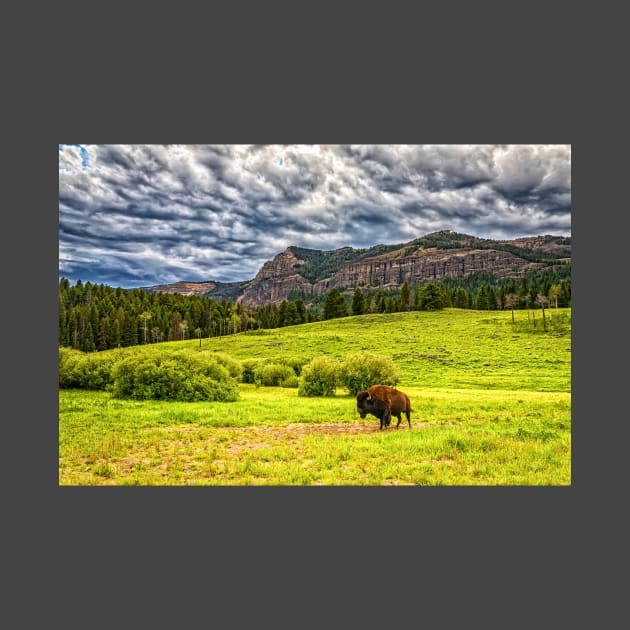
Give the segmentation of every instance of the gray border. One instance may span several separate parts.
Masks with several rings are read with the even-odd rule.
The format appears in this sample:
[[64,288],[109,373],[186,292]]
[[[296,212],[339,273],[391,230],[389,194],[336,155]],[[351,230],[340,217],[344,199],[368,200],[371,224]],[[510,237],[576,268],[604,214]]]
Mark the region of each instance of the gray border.
[[[38,68],[28,67],[31,91],[26,107],[11,109],[27,119],[29,134],[17,143],[12,163],[29,165],[13,183],[10,226],[16,219],[19,238],[7,243],[15,288],[21,304],[19,335],[10,335],[10,392],[18,400],[11,423],[19,424],[19,444],[30,445],[10,465],[21,485],[9,518],[22,542],[12,543],[15,599],[24,620],[42,609],[69,628],[139,622],[166,627],[203,619],[228,627],[267,620],[282,628],[339,621],[366,626],[410,620],[447,625],[483,620],[485,627],[564,625],[596,603],[598,585],[582,571],[576,558],[597,534],[598,521],[586,504],[604,491],[585,462],[595,455],[592,422],[601,415],[589,391],[599,391],[604,374],[585,374],[585,363],[605,359],[599,340],[590,336],[594,304],[585,298],[602,279],[588,257],[604,258],[597,228],[615,202],[600,193],[610,183],[601,168],[596,110],[601,103],[584,89],[584,68],[593,68],[597,52],[590,46],[582,53],[567,36],[571,16],[546,4],[484,12],[478,4],[400,14],[398,5],[354,6],[352,11],[321,4],[299,9],[293,4],[271,18],[270,2],[246,8],[233,3],[231,9],[211,7],[205,15],[153,8],[148,12],[100,10],[68,30],[55,7],[57,29],[39,40]],[[574,267],[574,472],[572,488],[284,489],[57,488],[56,288],[57,274],[55,147],[56,142],[158,142],[330,142],[572,143],[579,164],[573,211]]]

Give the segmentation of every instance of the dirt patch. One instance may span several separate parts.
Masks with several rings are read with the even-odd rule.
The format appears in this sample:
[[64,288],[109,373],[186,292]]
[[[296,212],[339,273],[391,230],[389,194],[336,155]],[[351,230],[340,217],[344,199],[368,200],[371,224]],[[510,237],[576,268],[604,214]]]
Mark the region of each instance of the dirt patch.
[[[399,431],[410,430],[408,426],[402,424],[398,430],[393,426],[381,431],[378,423],[326,423],[322,424],[300,423],[290,423],[285,425],[248,427],[222,427],[222,430],[244,433],[250,436],[258,436],[262,439],[266,438],[299,437],[307,435],[351,435],[380,433],[384,434]],[[414,423],[410,429],[426,428],[437,426],[426,423]]]
[[[274,427],[274,429],[285,430],[287,433],[300,435],[309,434],[318,434],[341,435],[364,434],[380,433],[385,434],[389,432],[396,431],[410,430],[409,426],[401,424],[397,430],[395,426],[391,426],[387,429],[381,430],[378,423],[361,424],[341,423],[311,424],[303,423],[293,423],[280,427]],[[431,425],[427,423],[416,423],[411,425],[411,431],[415,428],[427,428],[436,425]]]
[[275,428],[286,431],[287,434],[292,435],[324,434],[331,435],[343,435],[362,434],[378,432],[379,428],[378,424],[361,424],[339,423],[311,424],[307,423],[292,423],[284,426]]

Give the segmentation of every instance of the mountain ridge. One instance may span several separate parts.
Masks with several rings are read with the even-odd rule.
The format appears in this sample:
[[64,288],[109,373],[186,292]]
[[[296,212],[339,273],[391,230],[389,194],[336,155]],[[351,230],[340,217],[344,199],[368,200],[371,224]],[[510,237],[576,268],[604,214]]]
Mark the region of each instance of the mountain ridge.
[[179,282],[140,288],[146,291],[197,295],[240,302],[248,306],[260,306],[279,303],[293,295],[300,295],[304,298],[320,295],[334,287],[344,290],[353,290],[357,287],[394,288],[401,286],[404,282],[413,283],[449,277],[466,276],[476,272],[488,272],[498,278],[511,277],[517,278],[528,272],[571,263],[571,237],[547,235],[539,235],[503,240],[485,239],[444,229],[404,243],[392,244],[379,244],[369,248],[344,247],[332,250],[320,250],[290,246],[262,265],[255,277],[248,281],[225,283],[212,281],[202,282]]

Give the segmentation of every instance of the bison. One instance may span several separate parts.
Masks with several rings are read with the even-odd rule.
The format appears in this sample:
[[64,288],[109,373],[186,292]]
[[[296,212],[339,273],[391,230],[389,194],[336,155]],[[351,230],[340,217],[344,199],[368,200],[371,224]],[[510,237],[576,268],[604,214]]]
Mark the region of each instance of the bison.
[[394,388],[384,385],[378,384],[370,387],[368,391],[362,390],[357,392],[356,396],[357,404],[357,410],[362,420],[367,414],[371,414],[380,419],[380,429],[390,425],[392,415],[398,417],[398,422],[395,428],[399,428],[401,421],[401,414],[405,412],[409,425],[411,429],[410,416],[411,409],[409,397],[404,393]]

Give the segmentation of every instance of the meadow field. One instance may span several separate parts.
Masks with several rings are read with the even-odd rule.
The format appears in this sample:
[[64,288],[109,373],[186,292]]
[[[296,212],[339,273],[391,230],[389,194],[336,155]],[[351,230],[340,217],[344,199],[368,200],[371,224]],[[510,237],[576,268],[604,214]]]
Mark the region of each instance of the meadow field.
[[[404,418],[401,426],[379,431],[379,420],[370,415],[360,420],[354,397],[340,387],[333,396],[299,397],[297,387],[271,387],[239,382],[236,402],[177,402],[165,400],[130,400],[115,398],[110,391],[59,389],[59,486],[88,485],[443,485],[451,486],[571,485],[571,309],[547,310],[547,330],[543,332],[540,312],[536,312],[536,328],[526,311],[516,311],[514,324],[510,312],[449,309],[440,311],[363,315],[269,330],[259,330],[228,336],[151,345],[151,352],[224,353],[239,361],[258,359],[270,362],[305,363],[316,357],[329,357],[340,361],[360,351],[390,357],[402,375],[396,387],[409,395],[412,404],[411,429]],[[131,355],[138,348],[127,348],[108,352]]]

